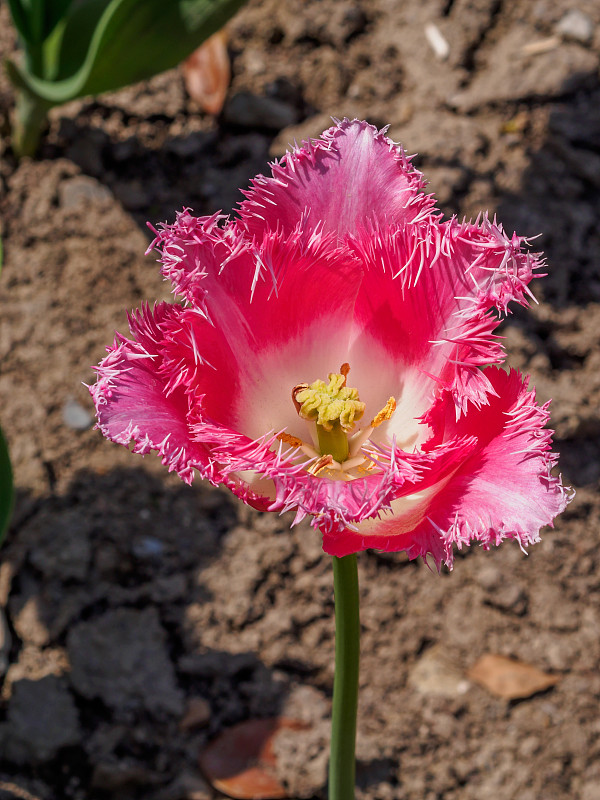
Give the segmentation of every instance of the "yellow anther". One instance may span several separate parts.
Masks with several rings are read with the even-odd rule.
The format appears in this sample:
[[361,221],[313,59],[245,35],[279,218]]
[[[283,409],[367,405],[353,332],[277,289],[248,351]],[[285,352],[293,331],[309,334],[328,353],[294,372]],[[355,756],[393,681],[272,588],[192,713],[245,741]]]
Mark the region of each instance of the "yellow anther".
[[333,456],[329,454],[324,455],[313,464],[311,466],[307,471],[316,476],[316,475],[324,469],[333,464],[334,460]]
[[394,397],[390,397],[387,402],[383,409],[381,409],[371,422],[370,426],[373,428],[377,427],[384,422],[391,418],[396,409],[396,401]]
[[301,447],[303,443],[299,438],[284,432],[277,434],[276,438],[284,443],[296,448]]
[[[329,385],[318,379],[308,386],[302,384],[294,388],[293,397],[300,416],[305,419],[314,421],[327,431],[331,431],[337,421],[346,433],[354,427],[354,423],[362,417],[366,405],[359,400],[358,390],[345,385],[349,368],[342,373],[329,373]],[[345,363],[342,368],[346,367]]]

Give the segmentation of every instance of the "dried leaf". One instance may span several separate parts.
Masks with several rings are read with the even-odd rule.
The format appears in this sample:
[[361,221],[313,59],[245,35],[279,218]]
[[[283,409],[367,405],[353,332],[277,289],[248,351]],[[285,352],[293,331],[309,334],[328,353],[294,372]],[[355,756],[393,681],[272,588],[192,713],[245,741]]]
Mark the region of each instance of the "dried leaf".
[[284,729],[299,731],[306,730],[309,726],[303,721],[279,717],[275,718],[248,720],[225,730],[202,751],[199,757],[200,767],[215,789],[237,800],[280,800],[287,797],[287,792],[277,778],[275,771],[276,760],[273,748],[273,741],[278,732]]
[[183,62],[182,68],[185,85],[188,93],[206,112],[216,115],[222,110],[230,80],[230,62],[227,50],[227,38],[224,30],[220,30],[209,38]]
[[536,667],[501,655],[485,654],[471,668],[468,673],[468,677],[498,697],[509,700],[526,698],[552,687],[558,682],[559,678],[551,675],[540,670]]

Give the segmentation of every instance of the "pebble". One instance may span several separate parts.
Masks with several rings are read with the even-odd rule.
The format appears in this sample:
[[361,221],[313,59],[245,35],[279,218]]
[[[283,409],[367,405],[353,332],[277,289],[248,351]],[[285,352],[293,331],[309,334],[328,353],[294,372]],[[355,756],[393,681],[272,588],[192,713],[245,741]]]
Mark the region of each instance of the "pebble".
[[449,656],[442,645],[438,644],[427,650],[412,668],[408,677],[408,683],[423,694],[450,697],[461,696],[468,691],[470,684],[464,677],[462,672]]
[[82,405],[72,398],[69,398],[65,403],[62,410],[62,416],[64,424],[73,430],[82,431],[88,430],[94,423],[94,418]]
[[164,543],[159,539],[153,536],[143,536],[134,540],[132,544],[132,552],[135,557],[141,561],[153,561],[160,558],[163,554],[164,550]]
[[589,44],[593,38],[594,32],[594,24],[588,15],[578,9],[570,9],[562,18],[556,26],[556,33],[566,39],[570,39],[585,44]]
[[425,35],[428,42],[436,57],[441,61],[446,60],[450,53],[450,47],[448,42],[435,24],[430,23],[425,26]]

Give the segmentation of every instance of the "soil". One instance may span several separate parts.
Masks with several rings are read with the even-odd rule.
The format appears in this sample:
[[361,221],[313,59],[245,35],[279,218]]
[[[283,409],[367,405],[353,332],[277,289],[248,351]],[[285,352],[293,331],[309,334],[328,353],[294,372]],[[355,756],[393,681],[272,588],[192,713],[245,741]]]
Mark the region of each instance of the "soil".
[[[493,553],[477,548],[459,554],[453,572],[438,575],[402,556],[368,552],[359,556],[363,626],[358,746],[358,797],[365,800],[564,800],[600,798],[600,552],[600,417],[600,80],[600,7],[595,0],[352,0],[252,0],[228,26],[233,76],[225,110],[217,120],[204,114],[187,97],[178,70],[121,91],[55,109],[38,158],[14,161],[5,123],[13,99],[7,79],[0,77],[0,206],[5,257],[0,296],[0,415],[14,463],[18,501],[0,565],[0,671],[5,675],[0,704],[0,797],[97,800],[204,800],[214,794],[198,770],[198,752],[221,731],[242,720],[295,712],[313,724],[303,738],[279,742],[279,770],[292,796],[325,798],[327,743],[334,649],[331,565],[313,531],[305,525],[289,530],[290,519],[251,512],[223,491],[180,483],[151,457],[141,460],[93,431],[92,404],[85,388],[115,329],[126,330],[125,310],[169,295],[152,256],[143,256],[150,238],[145,223],[171,219],[185,205],[201,215],[234,208],[250,178],[295,140],[319,134],[333,117],[358,116],[383,126],[416,157],[446,213],[470,217],[487,208],[511,231],[542,238],[550,275],[533,287],[540,304],[511,317],[504,329],[511,364],[531,373],[541,399],[553,398],[552,419],[564,479],[578,490],[574,502],[527,557],[509,542]],[[486,652],[512,657],[558,677],[555,687],[519,701],[500,699],[466,678],[469,668]],[[0,3],[0,50],[7,55],[15,46],[6,3]],[[436,55],[424,31],[433,23],[449,45],[446,59]]]

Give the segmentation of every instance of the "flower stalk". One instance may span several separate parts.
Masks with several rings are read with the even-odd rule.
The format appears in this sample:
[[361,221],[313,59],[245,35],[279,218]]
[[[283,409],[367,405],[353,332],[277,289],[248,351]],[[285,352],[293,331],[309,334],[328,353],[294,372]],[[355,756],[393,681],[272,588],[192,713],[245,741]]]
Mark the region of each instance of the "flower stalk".
[[354,553],[343,557],[333,557],[335,617],[336,631],[334,684],[332,714],[331,745],[329,769],[329,800],[353,800],[355,793],[355,751],[359,669],[360,632],[357,557]]
[[24,89],[17,90],[12,139],[12,148],[14,153],[18,158],[34,156],[38,148],[42,132],[47,120],[47,113],[51,105]]

